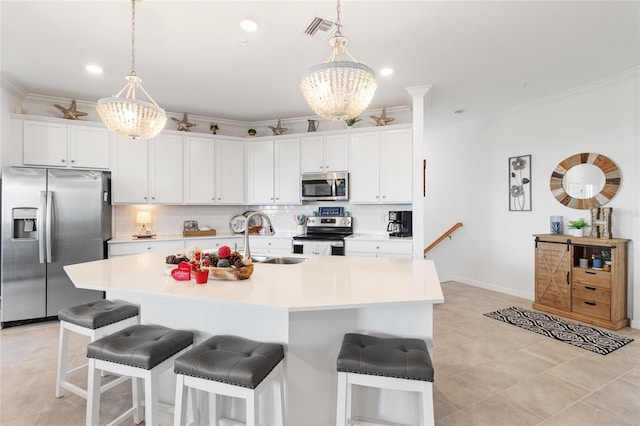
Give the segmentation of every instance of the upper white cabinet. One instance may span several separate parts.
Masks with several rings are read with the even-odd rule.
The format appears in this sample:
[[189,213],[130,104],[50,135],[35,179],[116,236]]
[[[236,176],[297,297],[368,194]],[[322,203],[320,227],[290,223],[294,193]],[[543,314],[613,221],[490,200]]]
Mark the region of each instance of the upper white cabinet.
[[125,204],[144,204],[148,203],[165,204],[183,204],[183,152],[181,136],[162,134],[150,140],[134,140],[113,136],[114,164],[112,172],[113,202]]
[[222,138],[216,138],[215,145],[215,202],[218,204],[245,204],[245,145],[244,141]]
[[398,129],[385,131],[356,133],[352,134],[350,140],[350,202],[366,204],[377,203],[411,203],[412,199],[412,133],[410,129]]
[[300,138],[284,138],[282,139],[271,139],[252,142],[247,145],[247,175],[248,179],[247,186],[248,191],[247,198],[248,204],[300,204]]
[[62,122],[50,120],[23,120],[23,164],[31,165],[70,168],[109,169],[109,131],[99,124],[89,123],[75,123],[69,124]]
[[301,173],[319,173],[333,171],[347,171],[349,166],[348,159],[348,138],[347,134],[338,134],[334,135],[305,136],[301,138]]

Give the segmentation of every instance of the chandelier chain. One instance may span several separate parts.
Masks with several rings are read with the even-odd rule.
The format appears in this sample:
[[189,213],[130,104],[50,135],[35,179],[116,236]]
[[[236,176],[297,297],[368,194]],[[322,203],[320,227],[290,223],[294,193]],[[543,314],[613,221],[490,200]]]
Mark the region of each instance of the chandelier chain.
[[136,0],[132,0],[131,13],[132,18],[131,19],[131,28],[132,36],[131,40],[132,62],[132,68],[131,75],[135,76],[136,75],[135,68],[135,4]]
[[337,35],[335,36],[342,36],[341,29],[341,20],[340,15],[341,9],[340,0],[337,0],[337,18],[336,27],[337,29],[335,34]]

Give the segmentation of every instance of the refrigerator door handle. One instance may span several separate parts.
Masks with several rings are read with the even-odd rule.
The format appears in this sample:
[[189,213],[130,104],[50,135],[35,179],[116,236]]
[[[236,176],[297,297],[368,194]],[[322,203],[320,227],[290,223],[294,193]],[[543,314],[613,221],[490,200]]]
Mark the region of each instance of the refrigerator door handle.
[[46,243],[46,259],[47,263],[51,263],[52,259],[52,231],[53,195],[53,191],[47,191],[46,194],[46,217],[45,221]]
[[38,245],[38,251],[39,263],[45,263],[45,226],[43,226],[44,222],[44,216],[46,208],[46,204],[47,196],[45,191],[40,191],[40,207],[37,214],[37,221]]

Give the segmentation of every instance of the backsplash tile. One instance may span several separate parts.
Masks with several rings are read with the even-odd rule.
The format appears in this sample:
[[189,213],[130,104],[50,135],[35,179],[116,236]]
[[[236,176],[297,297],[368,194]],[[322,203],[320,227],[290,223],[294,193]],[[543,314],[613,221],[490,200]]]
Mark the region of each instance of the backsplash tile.
[[389,210],[411,210],[411,205],[351,205],[347,203],[305,203],[301,205],[293,205],[277,206],[273,205],[257,206],[203,206],[181,205],[120,205],[114,206],[114,238],[127,238],[136,232],[138,226],[135,222],[136,212],[140,210],[150,211],[152,215],[152,230],[159,235],[181,235],[184,220],[197,220],[201,228],[207,226],[216,229],[219,234],[230,234],[229,222],[233,216],[243,213],[248,210],[257,210],[266,213],[271,220],[276,232],[296,232],[297,227],[294,216],[301,213],[310,216],[322,205],[341,206],[354,218],[354,229],[355,233],[374,234],[386,234]]

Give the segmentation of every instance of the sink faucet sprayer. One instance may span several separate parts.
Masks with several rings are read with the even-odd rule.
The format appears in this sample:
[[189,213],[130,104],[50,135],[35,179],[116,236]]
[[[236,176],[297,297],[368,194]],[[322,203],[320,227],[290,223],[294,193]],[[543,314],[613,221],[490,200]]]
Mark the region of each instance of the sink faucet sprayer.
[[249,225],[251,221],[254,217],[259,216],[265,219],[267,223],[268,227],[267,231],[267,235],[271,236],[276,235],[269,217],[265,213],[259,212],[253,212],[246,217],[245,231],[244,250],[244,256],[247,260],[251,258],[249,243]]

